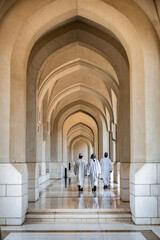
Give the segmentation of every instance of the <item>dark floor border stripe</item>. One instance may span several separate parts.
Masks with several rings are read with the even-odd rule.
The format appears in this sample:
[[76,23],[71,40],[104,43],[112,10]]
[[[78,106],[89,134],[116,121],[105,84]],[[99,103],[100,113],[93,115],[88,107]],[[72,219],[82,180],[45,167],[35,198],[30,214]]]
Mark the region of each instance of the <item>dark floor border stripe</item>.
[[7,231],[3,230],[2,233],[2,239],[3,239],[9,235],[11,233],[28,233],[93,233],[91,232],[96,233],[106,233],[115,233],[132,232],[139,232],[144,236],[146,240],[159,240],[160,238],[151,230],[139,230],[141,231],[135,230],[38,230],[40,231],[35,230],[31,230],[25,231],[26,230],[18,231],[17,230]]

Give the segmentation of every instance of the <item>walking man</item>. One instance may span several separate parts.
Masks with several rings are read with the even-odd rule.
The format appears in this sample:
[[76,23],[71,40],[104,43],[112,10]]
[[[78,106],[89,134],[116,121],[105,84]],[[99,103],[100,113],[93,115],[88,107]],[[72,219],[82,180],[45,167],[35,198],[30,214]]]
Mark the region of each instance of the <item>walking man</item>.
[[79,153],[79,159],[76,161],[74,169],[74,172],[77,177],[77,181],[78,189],[79,191],[83,191],[85,176],[87,172],[87,163],[83,158],[83,154],[81,153]]
[[108,158],[108,154],[106,151],[104,154],[104,158],[102,158],[100,162],[101,168],[101,175],[103,179],[104,185],[104,189],[108,188],[109,184],[110,172],[114,171],[113,170],[112,164],[110,159]]
[[96,158],[96,155],[94,154],[92,154],[91,157],[89,164],[88,163],[87,176],[88,174],[90,178],[92,191],[96,191],[96,189],[98,181],[98,176],[101,172],[101,168],[99,162]]

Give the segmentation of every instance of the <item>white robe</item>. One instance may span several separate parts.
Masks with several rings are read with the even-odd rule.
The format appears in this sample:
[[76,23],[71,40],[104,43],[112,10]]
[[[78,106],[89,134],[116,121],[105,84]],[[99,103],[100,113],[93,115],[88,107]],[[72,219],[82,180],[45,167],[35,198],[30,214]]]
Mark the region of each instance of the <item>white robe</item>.
[[77,185],[80,185],[81,188],[85,187],[84,186],[84,182],[85,176],[87,173],[87,162],[83,159],[78,159],[75,164],[74,171],[74,172],[77,177]]
[[110,171],[114,170],[113,169],[111,161],[108,157],[106,158],[102,158],[100,162],[101,168],[101,176],[103,179],[104,185],[107,185],[108,187],[109,183]]
[[88,165],[87,174],[88,175],[89,175],[91,183],[91,187],[94,188],[92,187],[97,186],[98,180],[98,176],[101,172],[101,168],[98,160],[96,159],[92,160],[94,159],[90,159],[90,161]]

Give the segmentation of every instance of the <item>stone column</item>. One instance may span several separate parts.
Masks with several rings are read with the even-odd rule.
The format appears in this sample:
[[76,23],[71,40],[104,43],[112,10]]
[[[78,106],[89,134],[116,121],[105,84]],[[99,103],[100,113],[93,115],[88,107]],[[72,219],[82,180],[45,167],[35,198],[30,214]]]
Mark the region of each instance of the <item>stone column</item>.
[[133,220],[135,224],[160,224],[160,196],[159,198],[160,192],[160,163],[131,163],[130,172],[130,204],[132,215],[132,220]]
[[22,225],[25,220],[25,215],[27,211],[28,203],[28,180],[27,165],[23,163],[12,163],[14,164],[7,163],[4,163],[0,164],[0,225]]
[[113,175],[114,179],[114,182],[118,184],[120,183],[120,162],[115,162],[114,165],[114,177]]
[[109,157],[112,161],[113,157],[113,144],[112,137],[112,133],[113,132],[109,131]]
[[130,167],[130,163],[123,163],[123,161],[120,165],[120,197],[122,201],[129,201],[129,177]]
[[62,137],[60,132],[57,132],[56,126],[50,133],[50,137],[51,145],[50,144],[51,150],[50,148],[51,154],[51,162],[49,164],[49,168],[50,178],[53,179],[59,179],[64,177],[64,170],[62,160]]
[[27,164],[28,170],[28,201],[30,202],[34,202],[38,200],[39,198],[39,168],[38,163],[29,163]]

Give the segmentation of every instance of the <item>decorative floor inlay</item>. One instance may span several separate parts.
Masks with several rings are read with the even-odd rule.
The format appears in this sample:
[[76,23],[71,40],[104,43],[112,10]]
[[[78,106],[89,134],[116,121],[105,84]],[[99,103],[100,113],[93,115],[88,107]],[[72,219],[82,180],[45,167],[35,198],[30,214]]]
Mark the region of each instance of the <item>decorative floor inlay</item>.
[[137,231],[116,231],[116,229],[113,233],[113,231],[44,231],[46,232],[38,231],[39,232],[34,231],[30,231],[24,232],[25,231],[19,232],[13,232],[11,233],[3,231],[3,236],[6,238],[3,240],[54,240],[84,240],[82,239],[91,240],[97,240],[95,239],[102,240],[107,240],[105,239],[114,240],[159,240],[160,238],[154,234],[151,230]]
[[92,239],[93,240],[95,239],[104,240],[108,239],[113,240],[119,239],[120,240],[146,240],[144,236],[139,232],[135,232],[123,233],[121,232],[117,233],[113,233],[89,232],[91,233],[85,232],[87,233],[12,233],[8,235],[5,239],[6,240],[54,240],[52,239],[57,240],[81,240],[85,239],[88,240]]

